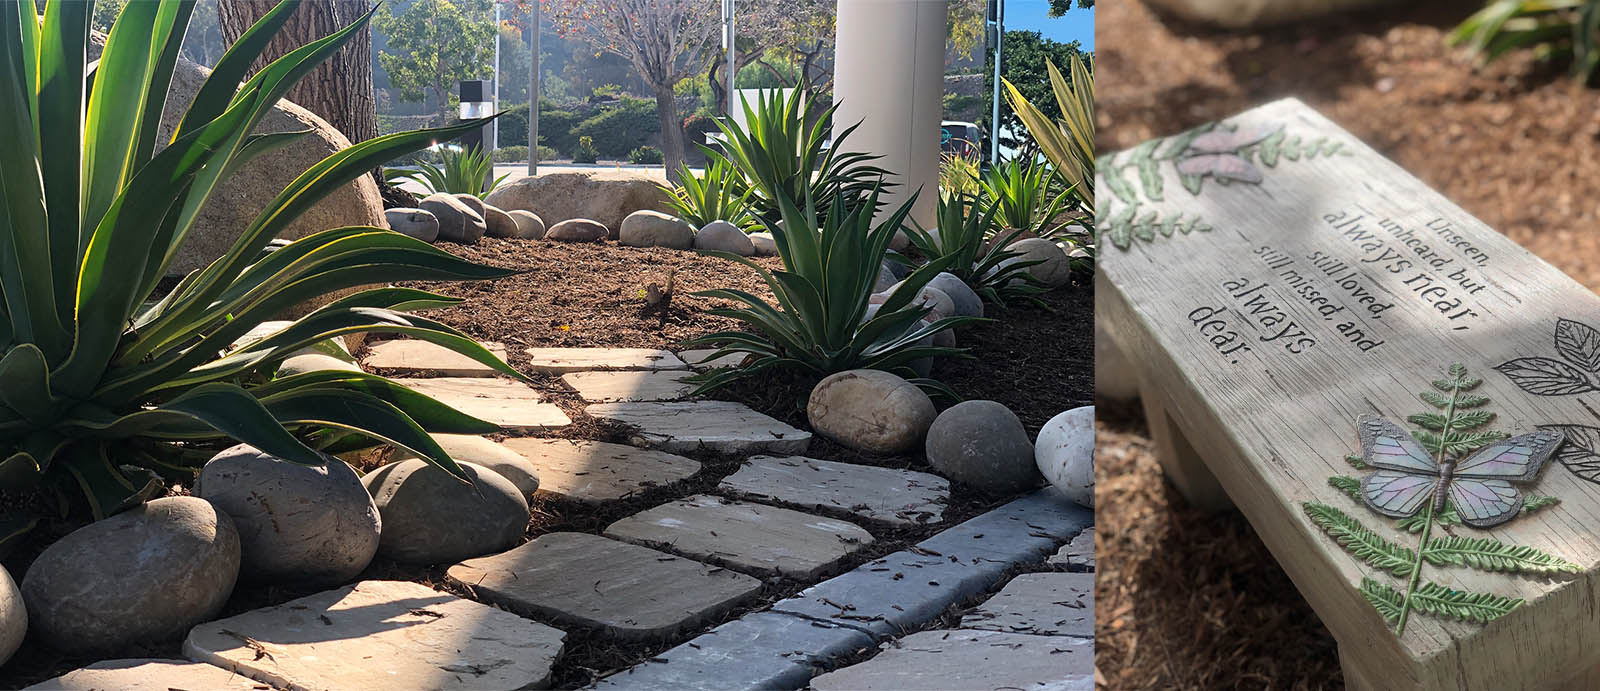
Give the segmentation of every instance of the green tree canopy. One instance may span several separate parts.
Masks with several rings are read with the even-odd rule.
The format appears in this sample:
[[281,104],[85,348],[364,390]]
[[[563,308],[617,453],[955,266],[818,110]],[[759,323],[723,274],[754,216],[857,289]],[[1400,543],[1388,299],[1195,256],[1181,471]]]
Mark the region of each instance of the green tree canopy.
[[495,30],[492,0],[415,0],[397,14],[392,3],[381,5],[373,20],[373,27],[387,36],[387,49],[378,55],[379,63],[387,74],[391,85],[400,90],[402,99],[423,101],[430,91],[437,101],[442,122],[448,122],[454,118],[452,88],[461,80],[487,77],[491,73]]
[[[1061,119],[1062,115],[1053,94],[1046,64],[1051,61],[1059,68],[1069,65],[1074,55],[1079,55],[1092,70],[1092,52],[1083,51],[1078,40],[1064,43],[1045,38],[1038,31],[1007,31],[1004,38],[1002,76],[1018,88],[1029,102],[1033,103],[1051,120]],[[1013,147],[1017,145],[1008,135],[1024,132],[1020,121],[1010,108],[1001,106],[1000,117],[1002,143]],[[986,92],[993,92],[993,53],[988,56],[985,70]],[[986,113],[982,125],[990,127]]]

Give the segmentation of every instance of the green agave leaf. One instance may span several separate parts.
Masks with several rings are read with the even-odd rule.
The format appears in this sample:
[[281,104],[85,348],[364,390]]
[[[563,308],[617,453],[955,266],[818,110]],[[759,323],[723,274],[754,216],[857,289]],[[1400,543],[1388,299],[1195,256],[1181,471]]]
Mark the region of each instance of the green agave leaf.
[[59,408],[51,394],[49,366],[43,353],[34,345],[25,343],[10,349],[0,360],[0,403],[36,425],[47,425]]
[[253,395],[263,399],[297,391],[324,390],[361,392],[388,403],[404,412],[422,428],[431,433],[468,434],[487,434],[503,431],[498,425],[462,413],[430,397],[380,376],[356,372],[330,370],[303,373],[277,379],[250,390]]
[[369,393],[344,389],[301,388],[264,398],[262,402],[283,424],[308,424],[339,428],[391,444],[435,464],[463,481],[470,481],[462,469],[417,422],[396,406]]
[[[89,436],[114,439],[140,435],[176,438],[207,438],[228,437],[284,460],[305,465],[320,465],[324,458],[291,435],[256,398],[233,383],[211,382],[197,386],[158,406],[110,419],[73,419],[69,423]],[[208,435],[204,430],[215,431]]]
[[69,448],[64,458],[64,465],[87,498],[95,519],[100,520],[161,495],[165,487],[160,477],[150,470],[133,466],[117,466],[111,461],[105,444],[75,444]]

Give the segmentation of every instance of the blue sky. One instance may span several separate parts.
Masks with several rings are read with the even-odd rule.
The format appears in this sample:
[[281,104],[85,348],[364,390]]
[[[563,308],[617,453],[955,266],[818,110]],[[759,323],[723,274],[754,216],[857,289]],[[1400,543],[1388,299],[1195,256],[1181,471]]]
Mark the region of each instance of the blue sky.
[[1092,51],[1094,47],[1094,9],[1080,9],[1075,7],[1057,19],[1048,17],[1049,0],[1005,0],[1005,27],[1008,31],[1013,30],[1039,31],[1044,37],[1061,42],[1078,40],[1084,50]]

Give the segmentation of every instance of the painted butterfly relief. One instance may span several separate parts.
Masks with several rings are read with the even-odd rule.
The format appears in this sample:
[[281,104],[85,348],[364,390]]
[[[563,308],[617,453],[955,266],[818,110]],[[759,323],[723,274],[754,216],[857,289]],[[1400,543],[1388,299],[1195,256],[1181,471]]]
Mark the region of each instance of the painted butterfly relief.
[[1372,510],[1394,519],[1414,516],[1431,500],[1434,514],[1442,513],[1447,497],[1463,523],[1480,529],[1504,523],[1519,514],[1523,506],[1522,494],[1512,483],[1532,482],[1563,440],[1561,432],[1547,429],[1491,443],[1460,459],[1446,457],[1437,463],[1408,432],[1394,423],[1376,416],[1362,416],[1358,424],[1364,463],[1378,469],[1361,481],[1361,497]]

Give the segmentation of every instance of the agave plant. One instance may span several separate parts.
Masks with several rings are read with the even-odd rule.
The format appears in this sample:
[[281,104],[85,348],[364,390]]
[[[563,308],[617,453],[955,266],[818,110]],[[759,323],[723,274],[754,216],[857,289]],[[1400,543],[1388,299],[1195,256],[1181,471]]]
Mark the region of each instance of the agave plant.
[[1049,165],[1041,162],[1013,159],[991,168],[979,180],[979,188],[995,209],[994,221],[999,232],[1020,231],[1048,238],[1054,236],[1063,226],[1054,220],[1067,208],[1075,188],[1069,187],[1058,192],[1052,192],[1052,173]]
[[941,162],[939,174],[939,188],[942,195],[963,197],[980,192],[981,173],[979,163],[975,158],[956,152],[948,152],[941,155]]
[[786,95],[762,93],[754,106],[745,102],[746,127],[730,121],[716,121],[725,138],[723,151],[700,145],[710,161],[725,161],[740,172],[754,191],[749,201],[755,212],[766,220],[774,221],[782,217],[781,198],[798,208],[810,202],[824,217],[838,200],[854,203],[877,187],[889,187],[881,178],[888,172],[869,163],[879,157],[859,152],[847,152],[842,146],[860,124],[849,127],[828,143],[829,123],[839,104],[835,104],[815,120],[808,122],[802,89],[796,88]]
[[1072,79],[1070,86],[1053,63],[1046,62],[1053,93],[1062,116],[1061,120],[1053,121],[1024,97],[1020,90],[1004,79],[1008,102],[1049,161],[1089,208],[1093,209],[1093,187],[1095,168],[1095,132],[1092,73],[1079,56],[1074,55],[1070,67]]
[[467,149],[451,146],[440,147],[441,164],[437,165],[427,162],[421,162],[416,170],[392,168],[385,170],[385,179],[392,184],[402,180],[412,180],[424,186],[430,193],[465,194],[483,197],[496,189],[507,176],[503,175],[491,180],[493,169],[492,157],[477,146]]
[[695,376],[696,394],[710,391],[735,380],[775,368],[792,368],[820,376],[853,369],[877,369],[899,374],[929,391],[956,399],[955,393],[939,382],[918,376],[911,363],[926,357],[964,354],[964,349],[931,346],[933,334],[982,319],[970,317],[946,317],[924,324],[929,309],[912,303],[927,282],[950,265],[954,256],[935,259],[913,272],[878,306],[869,305],[875,280],[892,236],[903,227],[915,196],[874,225],[874,210],[878,207],[880,190],[874,187],[857,203],[836,203],[821,217],[809,190],[805,192],[803,212],[785,195],[776,196],[782,222],[763,222],[774,238],[784,269],[775,273],[744,257],[725,252],[701,252],[746,264],[762,277],[778,301],[775,306],[742,290],[720,289],[698,292],[697,296],[726,299],[743,305],[738,308],[713,309],[711,313],[735,319],[750,327],[750,331],[722,331],[694,340],[693,345],[716,348],[708,360],[732,354],[754,355],[742,367],[717,369]]
[[[907,230],[910,241],[920,255],[930,260],[945,260],[946,271],[958,277],[986,301],[1003,305],[1018,298],[1037,304],[1043,303],[1035,297],[1048,289],[1026,269],[1043,261],[1019,261],[1020,253],[1005,249],[1023,234],[1022,228],[990,234],[998,206],[996,202],[965,195],[942,195],[938,203],[936,228],[932,233],[917,226]],[[893,260],[911,266],[915,265],[902,255],[891,254]]]
[[1600,84],[1600,0],[1490,0],[1485,7],[1465,20],[1447,36],[1450,45],[1465,45],[1486,64],[1513,50],[1532,48],[1540,59],[1556,63],[1569,63],[1570,72],[1579,81],[1593,85]]
[[724,220],[747,230],[755,225],[749,206],[750,189],[736,168],[724,160],[711,159],[701,176],[695,176],[689,166],[681,164],[676,174],[678,184],[660,186],[667,193],[668,203],[676,212],[678,216],[696,228],[700,228],[713,221]]
[[351,435],[398,446],[463,477],[461,469],[427,432],[485,433],[495,428],[377,376],[341,371],[312,372],[267,381],[274,364],[296,349],[354,332],[390,332],[441,344],[509,375],[521,376],[464,335],[436,321],[401,311],[452,303],[451,299],[418,290],[376,287],[338,299],[265,336],[236,342],[285,309],[329,293],[386,280],[494,279],[507,271],[478,266],[395,232],[373,227],[335,227],[282,245],[272,239],[307,208],[382,162],[483,125],[484,121],[379,137],[335,153],[296,178],[252,220],[225,254],[169,287],[162,279],[205,202],[241,164],[305,133],[249,134],[290,86],[362,29],[370,17],[280,57],[244,81],[247,71],[299,4],[284,0],[229,48],[184,113],[170,139],[157,141],[162,108],[194,3],[189,0],[129,3],[114,23],[98,63],[85,67],[92,2],[50,0],[40,21],[31,1],[0,6],[0,199],[0,486],[7,490],[55,489],[68,498],[80,492],[97,518],[134,505],[164,487],[159,472],[185,478],[216,446],[244,442],[290,462],[321,465],[325,457],[317,447]]

